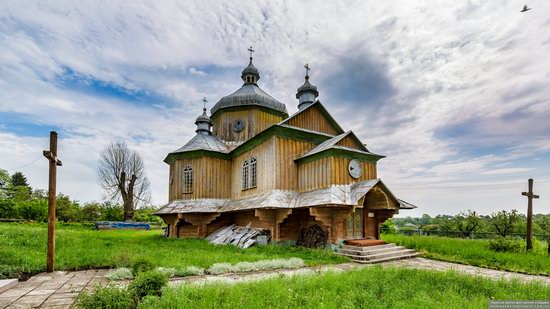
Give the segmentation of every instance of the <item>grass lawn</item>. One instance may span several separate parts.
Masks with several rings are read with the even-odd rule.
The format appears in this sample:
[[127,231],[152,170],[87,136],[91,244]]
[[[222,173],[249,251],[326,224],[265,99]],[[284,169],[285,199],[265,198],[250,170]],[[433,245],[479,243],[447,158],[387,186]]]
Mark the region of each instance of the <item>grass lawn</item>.
[[243,283],[231,285],[223,284],[212,284],[200,286],[187,284],[175,287],[167,288],[161,297],[146,298],[139,308],[347,308],[487,308],[488,300],[550,300],[550,287],[539,284],[523,284],[516,281],[497,281],[450,272],[438,272],[408,269],[371,267],[360,270],[350,271],[343,273],[329,273],[312,276],[298,276],[283,279],[279,278],[258,282]]
[[438,260],[460,263],[489,268],[537,274],[550,275],[550,257],[547,255],[546,246],[537,246],[532,253],[519,253],[495,252],[489,249],[489,241],[477,239],[465,239],[431,236],[423,236],[415,235],[411,236],[386,234],[381,236],[385,241],[411,248],[423,253],[425,257]]
[[[325,250],[313,250],[296,247],[265,246],[240,249],[233,246],[215,246],[204,240],[192,239],[176,239],[161,237],[161,230],[151,231],[111,230],[96,231],[88,226],[84,227],[79,225],[63,226],[58,224],[56,244],[56,270],[74,270],[94,268],[109,268],[127,265],[137,258],[144,257],[149,259],[158,266],[167,267],[182,267],[194,265],[206,268],[214,263],[223,262],[236,263],[242,261],[254,261],[268,259],[297,257],[303,259],[307,265],[339,263],[350,261]],[[0,223],[0,278],[15,277],[24,277],[30,274],[45,271],[47,231],[47,224],[34,224]]]

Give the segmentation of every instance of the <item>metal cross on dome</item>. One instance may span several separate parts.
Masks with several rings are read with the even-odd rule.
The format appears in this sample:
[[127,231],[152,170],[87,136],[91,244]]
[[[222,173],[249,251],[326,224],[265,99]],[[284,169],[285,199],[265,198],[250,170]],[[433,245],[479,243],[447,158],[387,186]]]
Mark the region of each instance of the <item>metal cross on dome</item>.
[[202,100],[203,102],[203,110],[206,110],[206,103],[208,102],[204,96]]
[[252,61],[253,55],[253,54],[255,51],[252,47],[251,45],[248,49],[248,50],[250,53],[250,58]]
[[309,75],[310,68],[307,62],[304,67],[305,67],[306,71],[306,76],[310,76]]

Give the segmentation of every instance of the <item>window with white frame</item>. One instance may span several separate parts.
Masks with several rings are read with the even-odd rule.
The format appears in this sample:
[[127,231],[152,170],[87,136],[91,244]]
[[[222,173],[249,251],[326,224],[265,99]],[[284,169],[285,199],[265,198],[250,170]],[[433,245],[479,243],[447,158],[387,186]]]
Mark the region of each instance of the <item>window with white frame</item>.
[[250,160],[250,164],[249,183],[249,188],[255,188],[257,185],[257,162],[256,157],[252,157]]
[[249,188],[248,186],[249,184],[248,180],[249,174],[249,162],[250,161],[246,160],[243,162],[242,169],[242,190],[245,190]]
[[183,186],[183,193],[192,193],[193,189],[193,169],[191,165],[187,165],[184,169],[182,174],[183,182],[182,180]]

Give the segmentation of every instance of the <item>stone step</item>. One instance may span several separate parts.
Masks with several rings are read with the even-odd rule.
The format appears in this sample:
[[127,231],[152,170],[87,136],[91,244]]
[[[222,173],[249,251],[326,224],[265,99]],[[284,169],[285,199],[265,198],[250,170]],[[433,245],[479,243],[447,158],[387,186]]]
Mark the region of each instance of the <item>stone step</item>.
[[419,256],[420,256],[420,253],[414,253],[412,254],[402,255],[400,256],[383,258],[368,260],[354,260],[354,262],[364,264],[372,264],[385,262],[397,260],[412,258]]
[[18,280],[16,279],[0,279],[0,293],[4,292],[15,286],[18,282]]
[[394,246],[394,247],[375,249],[367,251],[359,250],[344,249],[340,250],[340,253],[348,254],[353,255],[363,255],[363,256],[376,254],[390,252],[398,250],[402,250],[406,248],[399,246]]
[[389,252],[381,253],[370,255],[353,255],[342,253],[339,254],[345,256],[346,256],[350,258],[355,261],[359,260],[363,261],[368,260],[374,260],[401,256],[415,253],[415,251],[411,249],[405,249],[401,250],[397,250]]
[[364,251],[368,251],[386,248],[390,248],[395,247],[395,244],[386,244],[384,245],[368,246],[364,247],[356,246],[343,245],[342,249],[351,250]]

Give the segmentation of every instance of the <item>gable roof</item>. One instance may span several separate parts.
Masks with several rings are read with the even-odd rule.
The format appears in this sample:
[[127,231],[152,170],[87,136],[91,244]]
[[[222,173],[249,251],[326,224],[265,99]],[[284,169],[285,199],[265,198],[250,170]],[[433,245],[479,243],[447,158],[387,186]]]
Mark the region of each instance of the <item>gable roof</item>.
[[227,145],[215,135],[197,134],[183,146],[174,151],[170,152],[164,160],[165,163],[170,164],[179,156],[186,153],[190,155],[194,152],[196,156],[200,152],[209,154],[217,156],[226,156],[232,149]]
[[298,111],[290,116],[279,123],[277,124],[282,125],[289,125],[289,121],[294,118],[308,110],[313,108],[317,108],[325,118],[328,121],[338,134],[340,134],[344,133],[344,131],[336,121],[330,114],[320,101],[317,101],[302,109]]
[[[342,134],[336,136],[318,145],[310,151],[295,160],[301,160],[308,157],[330,150],[334,150],[354,152],[356,153],[374,156],[382,158],[383,156],[369,152],[367,148],[363,145],[357,137],[351,130]],[[356,149],[340,145],[338,145],[339,142],[348,136],[357,141],[357,145],[362,149]]]

